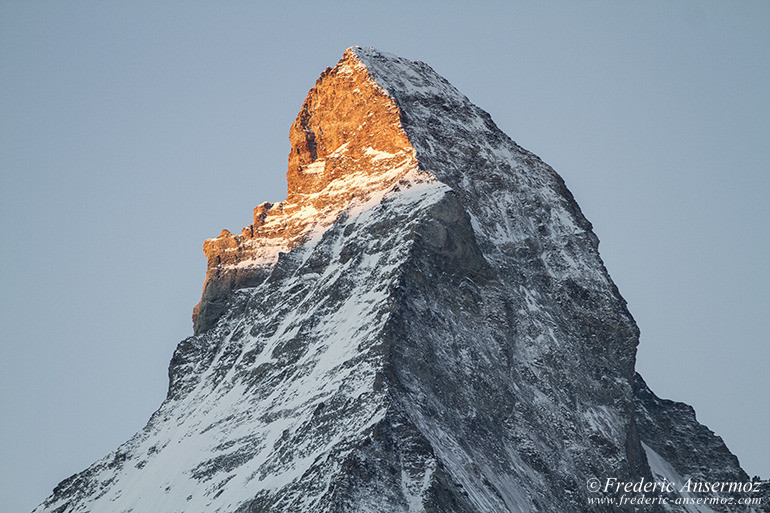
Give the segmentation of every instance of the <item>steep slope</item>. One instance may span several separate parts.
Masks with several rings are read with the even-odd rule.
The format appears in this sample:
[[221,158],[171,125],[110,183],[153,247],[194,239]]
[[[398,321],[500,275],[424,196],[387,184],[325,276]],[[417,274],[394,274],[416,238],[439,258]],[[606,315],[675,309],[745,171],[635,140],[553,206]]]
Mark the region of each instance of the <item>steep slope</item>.
[[[409,512],[619,511],[624,508],[588,503],[587,479],[613,477],[623,481],[655,478],[664,464],[684,475],[699,467],[699,478],[745,476],[727,450],[704,435],[701,454],[683,457],[694,445],[685,435],[668,438],[672,428],[698,429],[693,416],[680,416],[674,426],[633,372],[639,331],[598,255],[598,241],[560,177],[534,155],[518,147],[479,109],[427,65],[369,49],[352,48],[317,80],[291,129],[287,200],[255,208],[253,223],[236,235],[226,231],[203,245],[209,263],[202,298],[194,313],[195,335],[179,343],[169,368],[169,396],[141,432],[95,465],[61,483],[36,511]],[[665,451],[669,440],[679,449]]]
[[758,499],[755,509],[759,511],[770,511],[770,483],[766,481],[753,486],[751,491],[731,491],[729,485],[718,493],[693,493],[699,483],[738,483],[752,482],[740,466],[737,457],[730,452],[721,438],[706,427],[697,422],[694,409],[689,405],[659,398],[649,388],[641,376],[637,373],[633,382],[634,394],[641,440],[654,476],[658,479],[667,479],[681,484],[682,496],[717,498],[721,501],[732,501],[727,504],[710,504],[714,510],[730,512],[753,510],[740,504],[741,499]]

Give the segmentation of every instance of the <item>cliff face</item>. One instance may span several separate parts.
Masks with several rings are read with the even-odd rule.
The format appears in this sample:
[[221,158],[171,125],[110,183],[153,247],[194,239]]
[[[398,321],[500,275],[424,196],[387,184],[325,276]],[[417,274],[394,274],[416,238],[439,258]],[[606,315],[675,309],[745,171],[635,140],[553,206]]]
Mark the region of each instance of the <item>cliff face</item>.
[[279,203],[264,203],[255,208],[253,222],[236,236],[225,229],[217,238],[205,241],[204,250],[208,263],[201,303],[194,309],[193,320],[196,334],[211,328],[227,307],[227,300],[232,290],[254,285],[264,278],[264,271],[276,262],[279,254],[295,248],[314,233],[321,232],[334,222],[340,213],[356,204],[364,204],[376,195],[380,195],[417,166],[413,148],[403,130],[400,120],[401,114],[394,102],[370,76],[367,69],[352,51],[347,51],[336,66],[325,71],[311,90],[290,130],[291,151],[289,159],[287,200]]
[[[631,481],[670,475],[742,480],[747,478],[719,438],[698,423],[687,407],[657,399],[633,370],[639,331],[598,255],[598,240],[560,177],[537,157],[516,145],[480,110],[428,66],[369,49],[352,48],[317,80],[291,129],[287,200],[255,208],[254,222],[237,235],[226,232],[204,243],[208,266],[202,299],[195,312],[195,335],[179,343],[169,368],[169,395],[141,432],[87,470],[63,482],[36,511],[445,512],[624,511],[624,507],[589,503],[588,479]],[[701,506],[673,511],[711,511]]]

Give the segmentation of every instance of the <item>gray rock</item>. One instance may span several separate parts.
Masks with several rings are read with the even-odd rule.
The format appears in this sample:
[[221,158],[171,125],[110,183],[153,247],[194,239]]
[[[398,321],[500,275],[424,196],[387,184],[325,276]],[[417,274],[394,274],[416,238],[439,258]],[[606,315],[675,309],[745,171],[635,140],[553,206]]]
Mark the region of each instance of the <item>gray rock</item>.
[[[635,511],[635,507],[595,503],[586,485],[590,479],[632,481],[659,479],[663,471],[700,480],[747,480],[736,459],[717,436],[697,423],[691,407],[656,398],[633,369],[639,330],[601,260],[596,236],[558,174],[499,130],[488,116],[426,65],[369,49],[353,48],[334,69],[327,70],[311,94],[345,101],[347,111],[369,108],[356,94],[362,80],[385,95],[379,111],[398,113],[398,125],[412,145],[402,149],[403,173],[381,180],[397,164],[395,154],[378,146],[377,132],[350,137],[376,146],[327,148],[327,159],[338,158],[333,177],[302,176],[323,171],[311,165],[333,130],[334,105],[329,105],[316,129],[313,107],[302,107],[302,146],[293,152],[299,191],[324,186],[321,193],[339,195],[320,205],[338,205],[356,179],[374,183],[346,196],[346,208],[324,211],[313,224],[294,224],[302,242],[270,258],[257,239],[227,235],[217,241],[226,260],[211,251],[207,288],[196,317],[196,334],[180,343],[169,366],[169,395],[141,432],[87,470],[62,482],[36,512],[68,511],[293,512],[424,512],[437,513]],[[325,96],[319,90],[327,80],[343,84],[347,76],[359,81]],[[642,511],[711,511],[652,505]],[[260,209],[290,216],[290,204]],[[345,167],[349,155],[358,155],[358,167]],[[270,227],[266,213],[254,227]],[[312,140],[313,157],[302,154]],[[751,511],[714,507],[718,511]]]

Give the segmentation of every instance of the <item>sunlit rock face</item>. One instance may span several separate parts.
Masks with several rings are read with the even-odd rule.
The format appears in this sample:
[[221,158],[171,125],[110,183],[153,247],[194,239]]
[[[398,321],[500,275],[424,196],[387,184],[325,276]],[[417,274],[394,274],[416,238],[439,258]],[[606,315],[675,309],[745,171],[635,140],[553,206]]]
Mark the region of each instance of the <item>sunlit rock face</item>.
[[204,331],[212,326],[224,311],[231,291],[256,284],[265,276],[264,271],[276,262],[279,252],[288,252],[314,233],[325,230],[344,211],[383,193],[409,172],[417,169],[414,149],[403,130],[400,111],[393,101],[371,77],[367,68],[352,50],[348,50],[336,66],[325,71],[310,91],[290,131],[291,150],[289,159],[287,200],[279,203],[264,203],[255,208],[253,222],[236,236],[225,229],[219,236],[204,243],[204,252],[208,260],[207,273],[201,302],[194,311],[193,318],[196,332]]
[[[347,50],[336,66],[323,72],[291,128],[287,200],[255,208],[253,223],[236,235],[226,231],[203,244],[208,263],[203,295],[195,313],[195,335],[179,343],[169,367],[169,395],[141,432],[90,468],[62,482],[36,511],[143,512],[433,512],[437,513],[634,511],[634,507],[591,503],[587,480],[612,478],[624,482],[679,477],[747,479],[720,439],[698,423],[686,406],[657,399],[633,371],[639,331],[598,255],[598,240],[560,177],[537,157],[518,146],[481,110],[425,64],[358,47]],[[672,511],[711,511],[700,507]],[[644,511],[665,511],[654,504]]]

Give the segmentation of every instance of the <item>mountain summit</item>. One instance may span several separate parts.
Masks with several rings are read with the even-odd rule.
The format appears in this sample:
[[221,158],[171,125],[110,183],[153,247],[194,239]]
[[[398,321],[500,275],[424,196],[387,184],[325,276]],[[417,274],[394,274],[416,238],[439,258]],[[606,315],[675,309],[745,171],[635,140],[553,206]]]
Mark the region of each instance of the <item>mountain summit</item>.
[[[426,64],[355,46],[316,81],[291,128],[287,200],[256,207],[252,223],[236,235],[226,230],[203,244],[208,263],[202,299],[193,312],[195,335],[179,343],[169,367],[169,395],[142,431],[88,469],[63,481],[35,512],[308,512],[437,513],[634,511],[634,507],[595,503],[590,480],[749,481],[735,458],[716,435],[696,422],[692,407],[656,398],[634,369],[639,330],[598,255],[598,240],[561,178],[536,156],[518,146],[481,110]],[[671,506],[671,511],[751,511],[718,506]],[[643,511],[665,511],[658,504]]]

